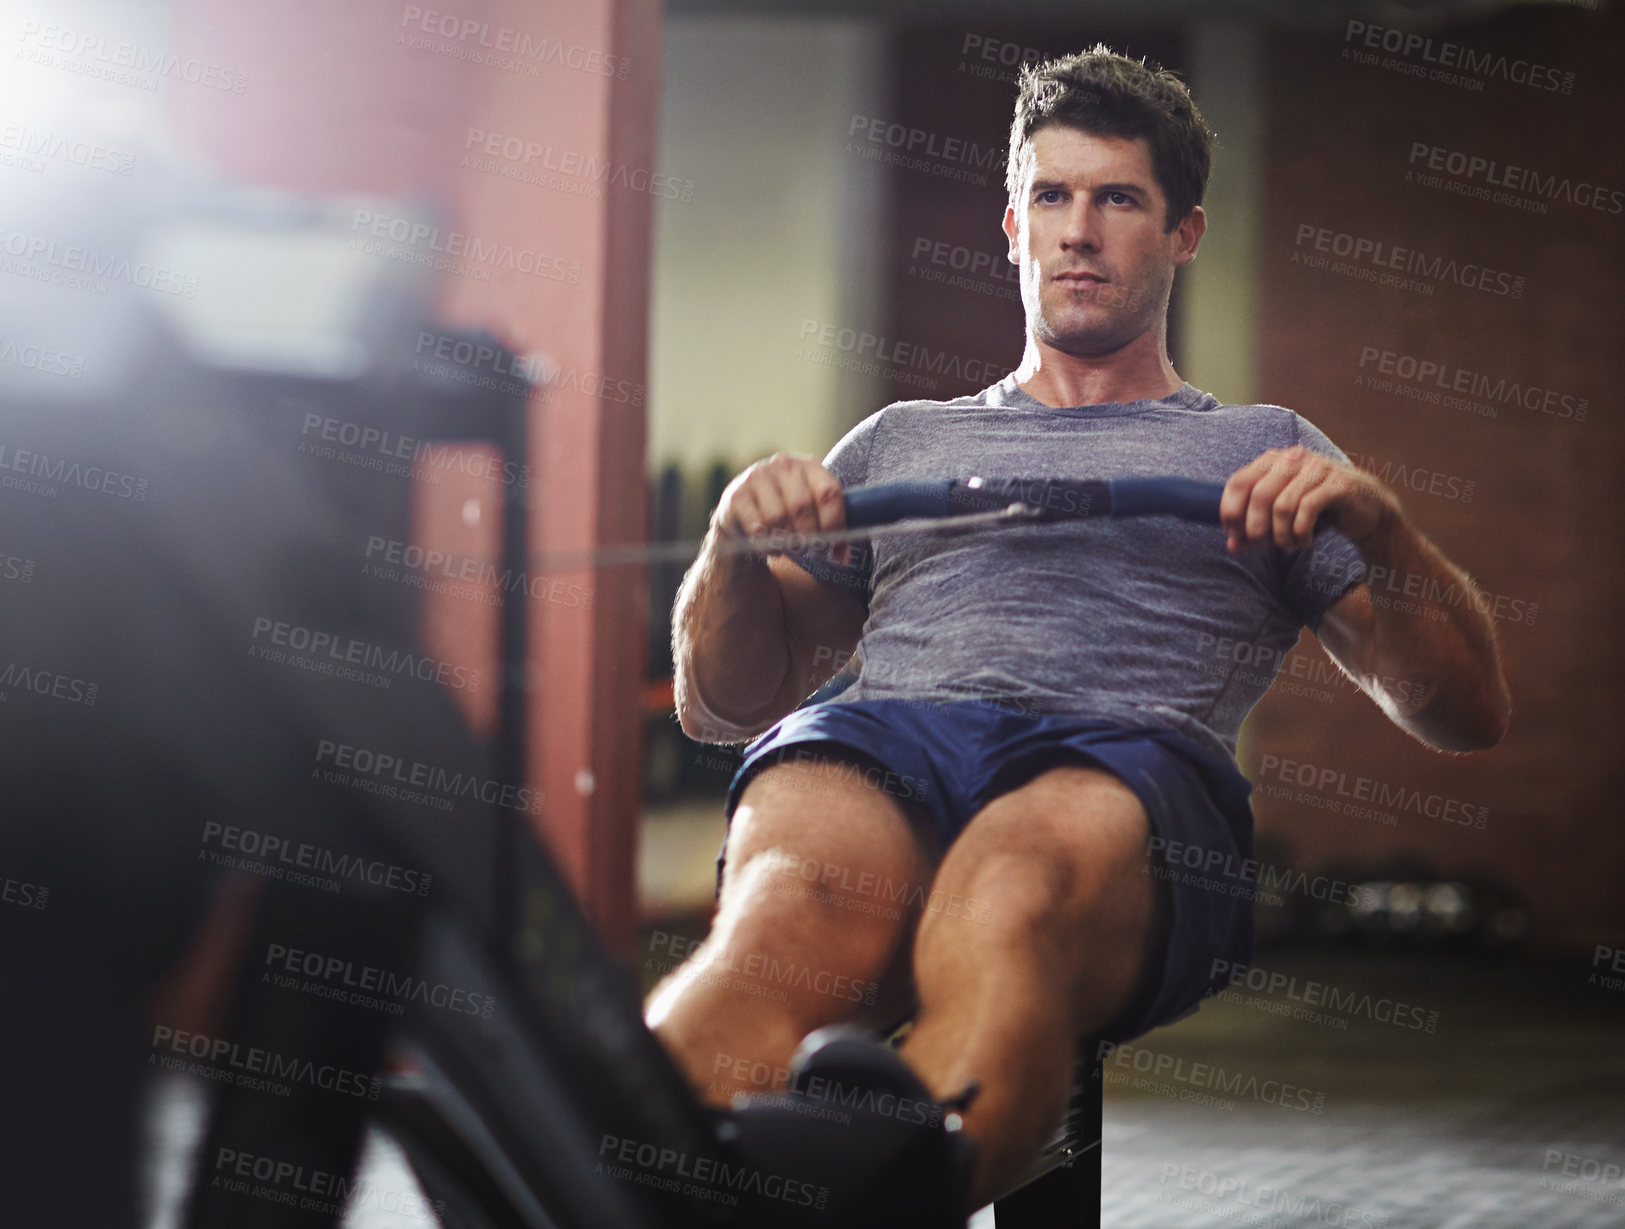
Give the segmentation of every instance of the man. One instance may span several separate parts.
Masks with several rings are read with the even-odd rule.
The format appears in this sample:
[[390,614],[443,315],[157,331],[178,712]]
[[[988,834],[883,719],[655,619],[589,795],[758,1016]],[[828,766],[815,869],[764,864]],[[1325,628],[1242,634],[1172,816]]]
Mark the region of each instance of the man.
[[[646,1018],[713,1104],[764,1090],[762,1072],[783,1073],[808,1031],[845,1020],[884,1030],[914,1015],[900,1055],[933,1098],[958,1104],[975,1155],[964,1212],[990,1201],[1023,1172],[1060,1121],[1079,1039],[1123,1040],[1189,1013],[1209,989],[1213,961],[1250,958],[1251,910],[1245,898],[1190,885],[1151,853],[1178,841],[1236,861],[1250,855],[1252,817],[1234,755],[1237,727],[1271,681],[1203,651],[1222,637],[1282,654],[1305,625],[1394,722],[1427,745],[1452,753],[1491,747],[1503,737],[1511,709],[1491,622],[1470,600],[1420,616],[1374,605],[1361,576],[1378,565],[1472,594],[1472,582],[1410,524],[1397,498],[1296,413],[1276,406],[1226,406],[1182,381],[1166,354],[1166,312],[1174,271],[1197,257],[1212,136],[1178,78],[1100,47],[1024,70],[1012,129],[1003,228],[1020,275],[1028,338],[1019,368],[975,397],[893,404],[857,425],[825,459],[780,454],[751,466],[727,488],[673,613],[678,717],[690,736],[727,743],[756,737],[729,793],[730,832],[717,918],[699,953],[650,997]],[[1160,517],[877,539],[829,559],[721,550],[770,532],[825,533],[843,528],[842,489],[876,481],[966,477],[1173,475],[1223,482],[1222,531]],[[833,701],[793,711],[856,650],[863,661],[857,683]],[[1405,706],[1393,679],[1425,688],[1425,704]]]

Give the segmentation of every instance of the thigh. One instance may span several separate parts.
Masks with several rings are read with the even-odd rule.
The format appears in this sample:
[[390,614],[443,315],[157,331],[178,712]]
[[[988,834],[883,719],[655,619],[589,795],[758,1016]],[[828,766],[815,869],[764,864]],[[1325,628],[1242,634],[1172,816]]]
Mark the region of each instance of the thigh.
[[874,761],[848,748],[826,744],[796,747],[757,770],[743,790],[730,821],[717,915],[711,935],[724,945],[734,936],[748,933],[752,945],[811,959],[880,981],[879,995],[859,1016],[877,1027],[897,1021],[912,1010],[911,945],[941,855],[929,817],[917,803],[885,787],[886,775]]
[[729,822],[719,904],[722,908],[746,889],[750,867],[765,856],[796,875],[809,889],[890,903],[905,896],[904,885],[928,884],[942,856],[925,810],[896,791],[884,788],[884,768],[855,750],[835,744],[812,744],[787,748],[782,756],[759,767],[745,786]]
[[1060,762],[988,803],[973,818],[942,861],[916,947],[922,961],[928,944],[963,945],[975,926],[981,941],[1037,961],[1050,990],[1064,997],[1080,1037],[1092,1033],[1143,998],[1156,981],[1170,921],[1166,893],[1149,870],[1150,819],[1135,792],[1114,774],[1082,761]]

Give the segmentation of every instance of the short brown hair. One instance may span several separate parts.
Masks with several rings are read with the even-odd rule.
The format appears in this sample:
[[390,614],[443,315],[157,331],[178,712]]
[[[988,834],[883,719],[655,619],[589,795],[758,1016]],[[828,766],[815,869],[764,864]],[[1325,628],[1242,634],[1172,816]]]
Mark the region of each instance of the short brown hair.
[[1036,130],[1052,125],[1066,125],[1097,136],[1148,139],[1153,173],[1166,201],[1165,231],[1171,231],[1202,199],[1210,171],[1213,136],[1179,76],[1154,61],[1134,60],[1099,43],[1089,50],[1022,67],[1006,173],[1008,197],[1013,204],[1020,186],[1022,156]]

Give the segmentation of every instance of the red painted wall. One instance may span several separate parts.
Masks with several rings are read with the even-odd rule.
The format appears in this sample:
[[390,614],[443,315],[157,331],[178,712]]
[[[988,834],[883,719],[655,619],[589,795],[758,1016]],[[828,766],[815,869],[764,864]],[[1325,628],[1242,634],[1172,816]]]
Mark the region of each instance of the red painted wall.
[[[489,328],[519,350],[542,350],[558,364],[561,379],[530,411],[531,545],[538,551],[640,539],[645,527],[643,411],[599,397],[603,380],[644,381],[661,18],[659,0],[586,0],[540,5],[513,0],[463,0],[441,7],[372,0],[336,5],[305,0],[274,6],[225,6],[176,0],[178,49],[249,74],[245,91],[177,96],[170,115],[184,142],[219,172],[241,181],[314,194],[373,193],[431,202],[449,227],[524,254],[513,267],[447,271],[440,296],[448,322]],[[614,948],[627,953],[634,941],[633,876],[640,782],[645,590],[638,569],[550,574],[560,600],[532,600],[527,607],[531,648],[529,772],[544,797],[543,832]],[[416,517],[423,545],[460,553],[494,551],[501,525],[487,483],[430,487]],[[430,595],[426,630],[436,651],[453,660],[490,663],[495,625],[487,606]],[[489,703],[466,709],[477,729],[490,728]],[[480,516],[471,523],[462,509],[483,496]]]

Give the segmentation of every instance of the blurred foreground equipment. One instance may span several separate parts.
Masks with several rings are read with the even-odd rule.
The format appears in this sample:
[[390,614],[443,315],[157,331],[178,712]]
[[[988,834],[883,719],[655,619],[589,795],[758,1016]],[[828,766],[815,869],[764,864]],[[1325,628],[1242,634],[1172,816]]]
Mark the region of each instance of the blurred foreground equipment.
[[[501,737],[477,746],[421,647],[419,589],[366,576],[369,541],[411,542],[415,470],[459,440],[481,440],[517,465],[531,369],[491,340],[435,326],[426,271],[355,243],[354,209],[171,183],[143,188],[116,208],[82,198],[19,202],[0,271],[0,737],[7,815],[0,839],[0,874],[15,885],[0,916],[0,1046],[17,1131],[1,1154],[8,1222],[112,1226],[134,1224],[138,1105],[146,1076],[169,1067],[215,1081],[209,1143],[341,1175],[350,1172],[390,1016],[275,988],[262,975],[271,948],[341,952],[357,968],[413,970],[427,912],[456,900],[477,926],[511,903],[491,888],[524,817],[457,790],[428,807],[394,785],[403,770],[429,796],[448,782],[521,782],[517,696],[505,690]],[[213,1020],[154,992],[184,952],[209,943],[197,930],[212,901],[252,901],[242,949],[213,955],[243,976]],[[288,1208],[238,1199],[231,1207],[194,1207],[197,1223],[290,1224]],[[487,379],[472,356],[502,356],[508,379]],[[522,517],[508,515],[510,557],[522,558]],[[520,483],[502,482],[510,512],[519,508]],[[506,653],[521,655],[517,626],[507,627]]]

